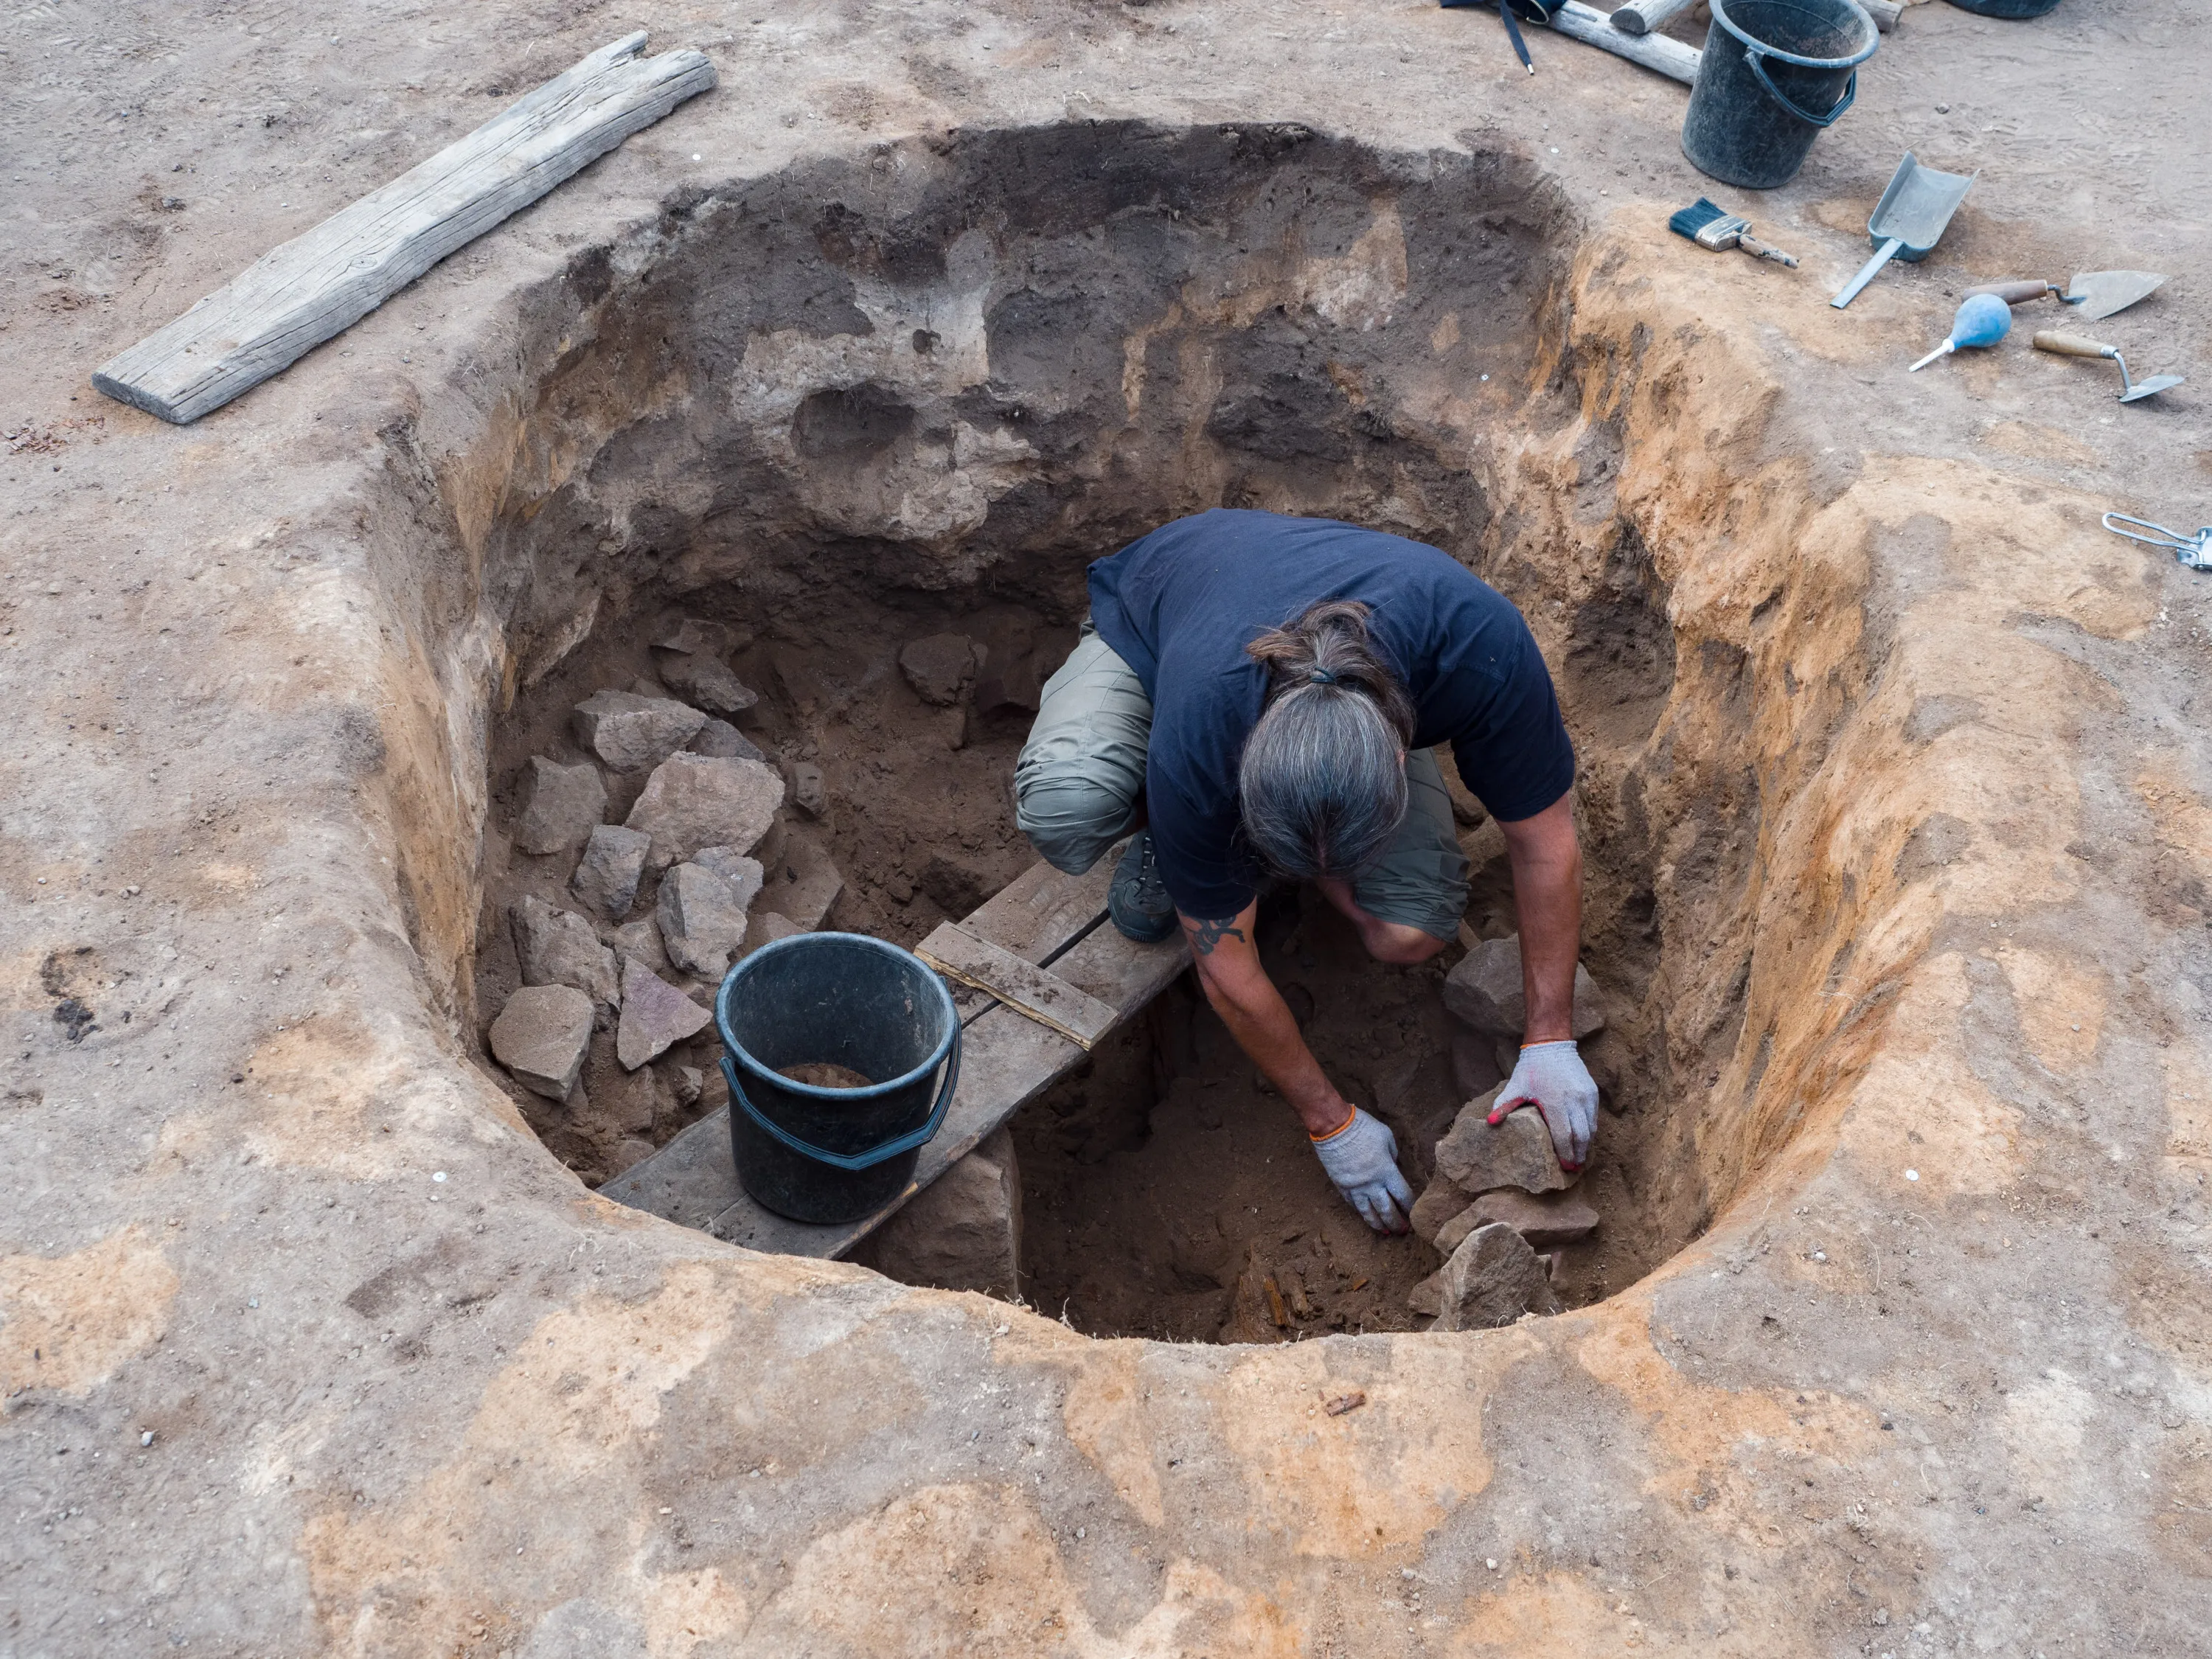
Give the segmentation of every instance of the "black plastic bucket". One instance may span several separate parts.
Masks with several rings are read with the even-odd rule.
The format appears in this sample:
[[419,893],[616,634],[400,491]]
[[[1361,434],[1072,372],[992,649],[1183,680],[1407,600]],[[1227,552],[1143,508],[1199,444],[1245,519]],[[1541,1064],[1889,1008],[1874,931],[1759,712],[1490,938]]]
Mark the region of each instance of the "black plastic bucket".
[[1797,173],[1819,132],[1838,119],[1856,99],[1856,67],[1875,54],[1881,39],[1872,18],[1851,0],[1711,0],[1711,20],[1682,131],[1681,149],[1699,170],[1728,184],[1751,189],[1771,189],[1787,182]]
[[[741,1186],[757,1202],[782,1216],[812,1223],[843,1223],[871,1214],[904,1190],[923,1145],[938,1131],[957,1084],[961,1028],[950,995],[939,977],[911,952],[868,936],[835,933],[794,935],[762,946],[733,966],[716,995],[715,1015],[730,1092],[732,1151]],[[874,1080],[869,1087],[836,1090],[781,1076],[783,1068],[823,1063],[838,1065]]]
[[1951,0],[1951,3],[1975,14],[1991,17],[2018,20],[2040,16],[2055,9],[2060,0]]

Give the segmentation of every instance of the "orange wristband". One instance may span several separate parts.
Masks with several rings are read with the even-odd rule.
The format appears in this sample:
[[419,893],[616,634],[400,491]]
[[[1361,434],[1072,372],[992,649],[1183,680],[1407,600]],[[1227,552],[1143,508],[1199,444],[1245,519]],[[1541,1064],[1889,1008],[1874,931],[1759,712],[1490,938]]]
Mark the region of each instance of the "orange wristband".
[[1345,1121],[1335,1128],[1322,1135],[1310,1135],[1310,1140],[1317,1146],[1333,1139],[1347,1130],[1357,1119],[1358,1109],[1354,1105]]

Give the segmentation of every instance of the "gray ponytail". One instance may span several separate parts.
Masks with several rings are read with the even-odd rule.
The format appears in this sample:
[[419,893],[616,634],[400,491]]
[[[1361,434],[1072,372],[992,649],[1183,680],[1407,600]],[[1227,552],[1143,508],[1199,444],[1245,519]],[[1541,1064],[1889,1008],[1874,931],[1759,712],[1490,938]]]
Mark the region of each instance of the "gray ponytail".
[[1413,734],[1413,709],[1406,689],[1370,640],[1368,606],[1355,600],[1328,600],[1314,605],[1291,623],[1261,635],[1246,650],[1270,672],[1269,697],[1247,742],[1240,762],[1239,792],[1243,830],[1255,852],[1277,873],[1294,879],[1353,875],[1386,851],[1407,811],[1407,791],[1401,754]]

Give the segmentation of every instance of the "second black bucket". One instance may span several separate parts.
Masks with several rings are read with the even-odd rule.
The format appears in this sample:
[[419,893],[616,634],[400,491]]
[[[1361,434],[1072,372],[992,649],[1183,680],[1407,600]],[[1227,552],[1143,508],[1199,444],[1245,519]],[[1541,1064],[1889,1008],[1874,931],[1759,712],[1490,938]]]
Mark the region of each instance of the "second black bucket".
[[1954,5],[1981,15],[2006,19],[2023,20],[2044,15],[2056,8],[2060,0],[1950,0]]
[[1729,184],[1753,190],[1778,187],[1796,176],[1819,132],[1838,119],[1856,99],[1856,68],[1875,53],[1880,39],[1874,20],[1852,0],[1711,0],[1711,20],[1681,133],[1683,152],[1701,172]]
[[[924,1144],[937,1132],[957,1085],[961,1026],[944,982],[919,958],[894,945],[863,935],[832,933],[796,935],[763,945],[733,966],[716,997],[715,1015],[729,1088],[732,1151],[741,1186],[756,1201],[780,1215],[811,1223],[846,1223],[873,1213],[905,1188]],[[783,1076],[787,1068],[835,1065],[871,1080],[864,1088],[825,1087]]]

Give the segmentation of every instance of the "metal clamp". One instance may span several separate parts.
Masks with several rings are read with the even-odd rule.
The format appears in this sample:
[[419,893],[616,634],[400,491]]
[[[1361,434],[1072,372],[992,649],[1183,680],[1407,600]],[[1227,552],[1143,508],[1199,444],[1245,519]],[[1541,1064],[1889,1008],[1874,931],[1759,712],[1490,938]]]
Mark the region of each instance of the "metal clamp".
[[1792,116],[1816,128],[1824,129],[1832,125],[1854,103],[1856,92],[1856,69],[1852,69],[1841,99],[1825,117],[1815,116],[1802,109],[1771,79],[1764,67],[1765,54],[1754,50],[1746,50],[1746,62],[1764,89]]
[[2105,527],[2117,534],[2143,544],[2172,551],[2178,562],[2188,568],[2202,570],[2212,569],[2212,526],[2203,527],[2191,538],[2160,526],[2117,512],[2106,512],[2101,520]]

